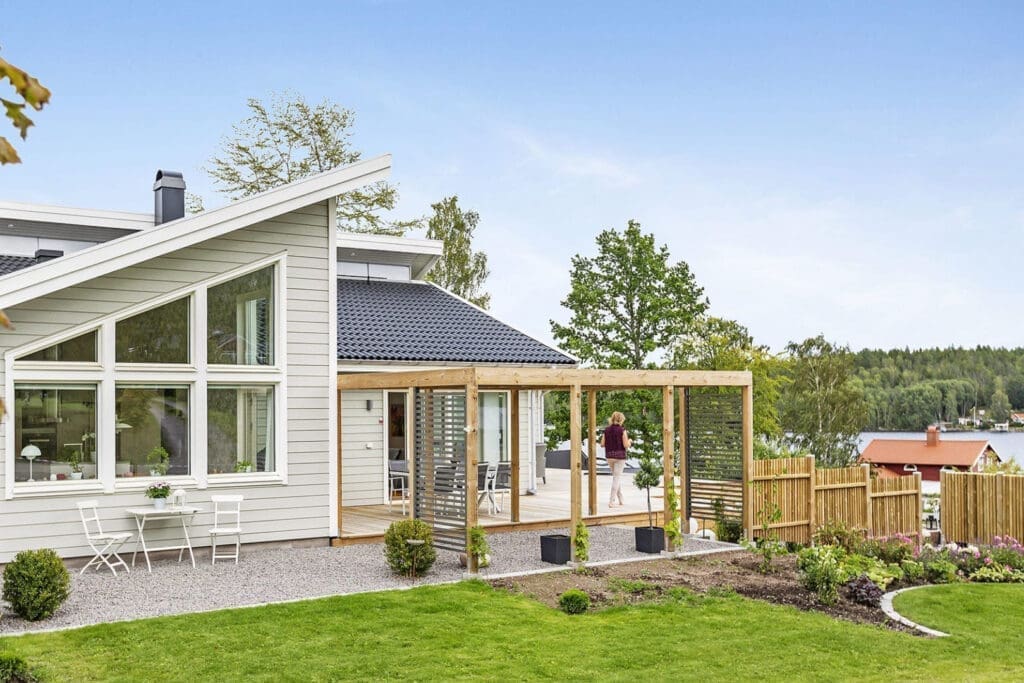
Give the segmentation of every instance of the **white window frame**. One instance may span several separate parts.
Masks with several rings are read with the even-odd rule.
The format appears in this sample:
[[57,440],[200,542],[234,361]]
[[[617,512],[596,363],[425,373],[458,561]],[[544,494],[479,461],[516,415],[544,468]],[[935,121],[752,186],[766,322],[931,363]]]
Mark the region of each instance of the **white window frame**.
[[[287,484],[287,287],[287,253],[280,252],[199,282],[180,288],[56,334],[7,351],[4,355],[5,371],[4,395],[8,405],[14,405],[14,383],[70,383],[97,384],[97,480],[66,482],[15,482],[15,426],[9,423],[5,433],[5,499],[21,496],[116,492],[142,490],[154,481],[151,476],[116,479],[114,461],[115,426],[115,384],[141,383],[187,385],[189,389],[190,475],[162,477],[176,487],[204,489],[208,487],[265,484]],[[207,406],[207,386],[211,384],[258,384],[274,386],[274,424],[275,471],[264,473],[240,473],[209,476],[206,450]],[[269,266],[274,266],[273,305],[274,364],[269,366],[219,365],[212,366],[207,363],[207,292],[209,288]],[[161,306],[184,297],[189,297],[189,364],[115,363],[115,328],[118,321]],[[15,359],[94,330],[97,331],[97,362],[19,361]]]

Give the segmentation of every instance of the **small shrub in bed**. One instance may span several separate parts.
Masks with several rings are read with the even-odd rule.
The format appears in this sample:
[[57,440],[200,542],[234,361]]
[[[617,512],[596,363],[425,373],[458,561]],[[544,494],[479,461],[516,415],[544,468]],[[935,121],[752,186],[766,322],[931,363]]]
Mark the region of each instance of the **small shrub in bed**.
[[957,569],[957,565],[950,561],[945,559],[935,559],[924,562],[925,575],[928,581],[932,583],[952,583],[958,581]]
[[21,656],[8,652],[4,652],[0,654],[0,682],[5,683],[34,683],[38,680],[33,674],[27,663]]
[[819,601],[825,605],[834,605],[839,598],[838,589],[844,578],[842,562],[845,554],[841,548],[830,546],[818,546],[806,548],[798,554],[798,567],[801,572],[804,586],[815,593]]
[[895,564],[887,564],[876,558],[858,554],[852,554],[843,559],[844,582],[865,574],[869,579],[884,590],[894,581],[903,580],[904,573],[900,566]]
[[861,575],[847,582],[845,588],[846,596],[854,602],[871,607],[879,607],[883,592],[881,588],[876,584],[866,575]]
[[568,614],[582,614],[589,610],[591,605],[590,596],[583,589],[568,589],[559,596],[559,606],[562,611]]
[[424,574],[436,561],[436,551],[433,546],[432,530],[429,525],[420,520],[407,520],[392,522],[385,534],[385,556],[390,567],[394,572],[414,577]]
[[898,564],[907,559],[913,559],[916,544],[911,538],[898,534],[894,536],[869,539],[862,543],[859,552],[862,554],[877,558],[887,564]]
[[813,539],[815,545],[833,545],[841,547],[848,553],[857,553],[864,542],[866,537],[865,530],[847,526],[840,521],[830,521],[818,527],[814,534]]
[[50,617],[68,597],[70,592],[70,576],[62,561],[53,550],[47,549],[20,551],[11,563],[6,566],[3,575],[3,599],[7,601],[15,613],[22,618],[29,621],[36,621]]
[[713,506],[715,522],[715,532],[717,540],[732,543],[738,543],[742,537],[743,531],[743,523],[741,519],[731,518],[726,515],[725,505],[723,499],[717,497],[713,502]]
[[904,560],[900,565],[905,577],[907,581],[914,583],[919,583],[925,581],[925,573],[924,566],[921,562],[912,560]]

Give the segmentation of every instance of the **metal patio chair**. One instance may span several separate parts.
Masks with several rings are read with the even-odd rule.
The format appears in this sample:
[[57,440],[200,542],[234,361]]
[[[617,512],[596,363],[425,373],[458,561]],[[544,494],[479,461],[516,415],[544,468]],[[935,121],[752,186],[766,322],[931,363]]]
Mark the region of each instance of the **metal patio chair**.
[[101,564],[109,568],[116,577],[116,566],[122,566],[126,572],[130,573],[129,565],[119,556],[118,552],[123,544],[133,537],[131,532],[104,533],[98,514],[98,502],[94,500],[88,500],[77,504],[88,544],[96,554],[81,570],[80,575],[84,573],[88,568],[95,565],[98,570]]

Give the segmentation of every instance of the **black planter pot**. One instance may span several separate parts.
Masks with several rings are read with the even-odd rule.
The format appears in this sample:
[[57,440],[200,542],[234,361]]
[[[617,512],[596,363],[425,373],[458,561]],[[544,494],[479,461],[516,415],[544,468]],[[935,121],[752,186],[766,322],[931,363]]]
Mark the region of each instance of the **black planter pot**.
[[635,527],[635,534],[636,550],[640,552],[655,554],[664,550],[664,529],[660,527]]
[[561,565],[569,562],[571,558],[570,547],[570,536],[562,534],[541,535],[541,558],[544,562]]

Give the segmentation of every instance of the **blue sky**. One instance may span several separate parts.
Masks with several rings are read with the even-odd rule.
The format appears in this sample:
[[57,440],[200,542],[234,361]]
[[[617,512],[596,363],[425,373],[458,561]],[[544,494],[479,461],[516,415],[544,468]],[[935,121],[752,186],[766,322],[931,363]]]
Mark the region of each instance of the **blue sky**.
[[392,152],[403,217],[426,214],[430,203],[453,193],[482,216],[476,243],[489,254],[494,313],[539,337],[550,338],[548,320],[566,318],[558,303],[568,290],[569,259],[577,252],[591,253],[596,232],[636,219],[691,267],[710,298],[714,314],[742,321],[758,340],[774,347],[818,333],[854,346],[1024,345],[1024,318],[1016,315],[1024,210],[1021,176],[1024,156],[1024,6],[1012,3],[653,3],[440,3],[385,1],[338,3],[40,3],[19,5],[16,22],[0,28],[2,56],[36,74],[55,94],[20,150],[25,164],[0,170],[0,199],[148,211],[156,168],[183,169],[191,190],[219,203],[202,168],[232,124],[245,116],[245,99],[289,88],[313,100],[329,98],[357,112],[354,142],[367,156]]

